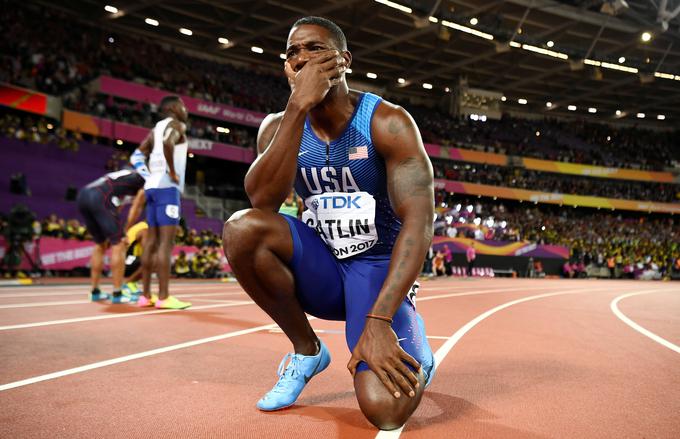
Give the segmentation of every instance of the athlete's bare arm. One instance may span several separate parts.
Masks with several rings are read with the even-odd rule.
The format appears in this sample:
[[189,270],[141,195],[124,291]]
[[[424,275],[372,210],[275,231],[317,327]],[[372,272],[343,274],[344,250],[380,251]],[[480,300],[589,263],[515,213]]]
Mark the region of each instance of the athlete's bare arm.
[[172,120],[167,126],[163,135],[163,148],[164,154],[169,170],[169,175],[172,181],[179,184],[179,179],[175,172],[174,161],[174,148],[176,144],[185,137],[186,125],[176,120]]
[[149,132],[144,140],[137,149],[140,151],[148,158],[152,150],[154,141],[153,130],[149,131]]
[[145,194],[144,189],[140,189],[136,195],[133,201],[128,214],[125,230],[127,232],[132,225],[136,222],[142,211],[144,206],[145,200]]
[[339,83],[341,74],[344,70],[344,60],[337,51],[330,50],[317,53],[296,72],[288,61],[285,65],[287,76],[292,85],[292,91],[284,112],[270,115],[261,124],[257,139],[258,156],[247,173],[244,184],[246,192],[253,207],[276,212],[288,195],[294,183],[298,153],[307,113],[325,97],[331,87]]
[[[433,174],[432,167],[423,145],[417,126],[409,114],[401,108],[384,102],[376,110],[372,131],[373,140],[377,151],[385,160],[389,197],[393,209],[403,224],[394,247],[387,277],[370,313],[391,318],[400,306],[418,275],[432,239],[433,231],[434,207]],[[358,362],[364,360],[393,395],[402,389],[408,396],[418,382],[413,372],[404,365],[403,360],[418,368],[418,363],[399,346],[396,335],[387,322],[367,317],[365,328],[347,367],[354,375]]]

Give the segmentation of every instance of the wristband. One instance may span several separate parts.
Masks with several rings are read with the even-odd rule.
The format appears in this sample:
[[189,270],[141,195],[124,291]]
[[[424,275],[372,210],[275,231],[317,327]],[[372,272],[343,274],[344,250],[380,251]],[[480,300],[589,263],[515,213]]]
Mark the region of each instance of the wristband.
[[393,319],[389,317],[377,315],[375,314],[368,314],[367,313],[366,318],[371,318],[384,321],[390,324],[390,326],[393,322]]

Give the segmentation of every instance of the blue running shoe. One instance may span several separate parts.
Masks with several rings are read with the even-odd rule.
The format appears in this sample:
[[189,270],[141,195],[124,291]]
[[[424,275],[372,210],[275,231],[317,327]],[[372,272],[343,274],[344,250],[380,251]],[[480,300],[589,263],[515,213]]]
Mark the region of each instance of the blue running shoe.
[[120,304],[131,303],[131,299],[121,293],[121,294],[112,294],[110,300],[112,304]]
[[92,291],[90,295],[90,300],[93,302],[98,302],[107,300],[111,297],[106,293],[102,292],[101,291],[97,289]]
[[[122,294],[129,299],[129,303],[136,303],[139,299],[141,292],[136,286],[136,282],[131,282],[123,285],[121,289]],[[134,284],[134,288],[130,285],[130,284]]]
[[436,362],[433,353],[426,335],[425,327],[424,322],[420,314],[416,313],[417,320],[421,333],[423,340],[424,345],[429,353],[431,359],[428,361],[424,361],[421,365],[424,372],[426,381],[425,384],[425,388],[429,387],[435,374],[436,370]]
[[[263,397],[258,401],[257,406],[261,411],[273,411],[282,409],[293,405],[306,385],[312,377],[326,369],[329,364],[331,359],[329,351],[323,342],[319,340],[320,346],[320,350],[318,354],[314,356],[306,356],[299,354],[288,353],[283,359],[279,366],[278,371],[279,379],[275,386]],[[286,361],[290,358],[288,365],[284,368]]]

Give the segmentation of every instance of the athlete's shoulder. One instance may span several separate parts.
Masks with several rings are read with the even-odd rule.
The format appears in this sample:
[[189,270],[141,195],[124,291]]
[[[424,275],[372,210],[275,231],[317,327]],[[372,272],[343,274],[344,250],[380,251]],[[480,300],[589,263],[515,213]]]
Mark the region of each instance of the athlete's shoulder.
[[408,134],[412,137],[415,133],[419,140],[419,134],[417,126],[414,120],[407,110],[401,106],[385,100],[382,100],[376,109],[372,121],[371,131],[374,141],[378,144],[392,144],[395,138]]
[[285,112],[282,111],[277,113],[271,113],[264,118],[260,125],[257,137],[257,148],[259,153],[263,152],[269,144],[280,124]]

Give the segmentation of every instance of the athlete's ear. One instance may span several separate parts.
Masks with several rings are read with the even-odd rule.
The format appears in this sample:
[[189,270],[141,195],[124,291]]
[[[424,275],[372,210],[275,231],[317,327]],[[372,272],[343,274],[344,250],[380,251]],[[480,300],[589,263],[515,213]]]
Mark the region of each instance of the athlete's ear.
[[342,52],[341,56],[345,59],[346,63],[346,67],[349,68],[351,65],[352,60],[352,56],[350,52],[347,50],[346,50]]

